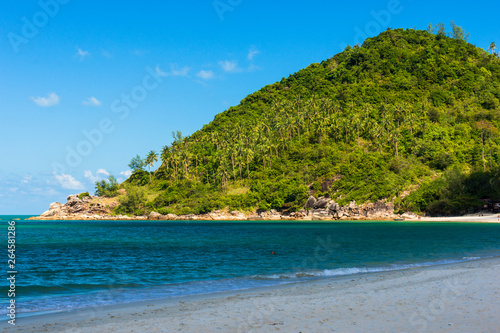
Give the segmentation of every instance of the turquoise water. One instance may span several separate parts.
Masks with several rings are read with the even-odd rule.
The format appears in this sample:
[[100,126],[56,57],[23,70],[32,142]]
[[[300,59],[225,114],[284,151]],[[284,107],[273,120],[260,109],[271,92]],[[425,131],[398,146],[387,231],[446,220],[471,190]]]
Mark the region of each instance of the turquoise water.
[[[440,264],[500,256],[500,224],[381,222],[312,223],[308,222],[152,222],[16,221],[16,263],[17,267],[16,298],[18,313],[31,314],[49,311],[57,311],[101,305],[259,287],[346,275]],[[7,272],[7,220],[15,217],[0,217],[4,232],[4,271]],[[3,280],[3,291],[0,295],[0,313],[6,313],[7,283]]]

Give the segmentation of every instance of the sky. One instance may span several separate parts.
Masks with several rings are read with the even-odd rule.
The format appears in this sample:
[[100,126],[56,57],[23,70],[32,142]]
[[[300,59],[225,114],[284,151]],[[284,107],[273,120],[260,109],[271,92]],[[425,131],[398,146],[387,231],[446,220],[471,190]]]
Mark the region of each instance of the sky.
[[124,181],[130,173],[128,165],[134,155],[144,156],[151,150],[160,151],[163,146],[171,143],[173,130],[189,135],[211,121],[215,115],[240,102],[244,97],[313,63],[328,59],[349,45],[354,45],[389,28],[409,28],[426,29],[427,24],[454,21],[470,33],[470,42],[486,50],[492,41],[500,46],[498,19],[500,4],[493,1],[423,1],[409,0],[357,1],[291,1],[231,0],[140,1],[43,0],[39,1],[1,1],[0,7],[0,214],[42,214],[53,201],[65,202],[68,195],[93,190],[95,181],[114,175]]

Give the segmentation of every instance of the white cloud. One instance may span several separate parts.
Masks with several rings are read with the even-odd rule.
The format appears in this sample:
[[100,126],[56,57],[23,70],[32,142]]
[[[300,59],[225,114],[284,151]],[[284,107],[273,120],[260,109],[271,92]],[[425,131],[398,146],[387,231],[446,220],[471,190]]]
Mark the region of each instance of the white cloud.
[[88,106],[101,106],[101,102],[97,99],[95,97],[91,96],[82,102],[83,105]]
[[111,175],[110,174],[106,169],[101,169],[103,168],[97,170],[97,172],[98,176],[100,174],[107,176]]
[[68,174],[63,174],[59,175],[55,173],[53,175],[55,179],[60,186],[65,189],[80,190],[84,188],[82,184],[82,183],[77,180],[72,176]]
[[218,63],[221,68],[226,72],[232,73],[241,72],[242,70],[242,69],[238,67],[238,65],[237,61],[230,61],[226,60],[224,61],[219,61]]
[[171,63],[170,68],[170,72],[164,72],[158,65],[155,67],[155,71],[157,75],[161,77],[174,76],[188,76],[189,72],[191,69],[187,66],[180,68],[176,65]]
[[25,175],[21,181],[23,184],[27,184],[32,180],[32,176],[28,175],[26,175],[26,177]]
[[107,170],[103,169],[99,169],[95,172],[97,173],[94,175],[91,170],[85,170],[84,173],[84,177],[88,179],[91,183],[94,183],[103,179],[110,175],[110,174]]
[[128,171],[123,171],[118,174],[125,176],[126,177],[130,177],[132,173],[132,171],[130,170],[126,170]]
[[41,107],[48,107],[56,105],[59,103],[60,99],[58,95],[54,93],[50,93],[47,97],[30,97],[31,100],[36,104]]
[[190,68],[187,66],[181,67],[183,68],[178,68],[177,65],[171,64],[171,75],[174,76],[186,76],[189,74]]
[[201,70],[195,75],[202,79],[207,80],[211,79],[215,76],[214,75],[213,71],[209,70]]
[[158,64],[155,68],[155,71],[157,75],[161,77],[165,77],[169,75],[168,74],[160,69],[159,65]]
[[88,179],[90,182],[94,183],[100,180],[100,177],[96,176],[93,175],[92,171],[88,170],[85,170],[84,173],[84,177]]
[[76,56],[79,57],[79,60],[82,61],[87,57],[91,55],[90,54],[88,51],[85,51],[80,48],[79,49],[78,47]]
[[254,57],[260,53],[260,51],[255,48],[251,48],[247,56],[247,58],[249,61],[253,61]]

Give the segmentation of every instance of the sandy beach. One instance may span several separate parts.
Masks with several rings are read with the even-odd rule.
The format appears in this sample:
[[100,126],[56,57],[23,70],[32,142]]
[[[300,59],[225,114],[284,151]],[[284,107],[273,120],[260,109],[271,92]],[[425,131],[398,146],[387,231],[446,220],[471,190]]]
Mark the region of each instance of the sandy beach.
[[477,214],[472,214],[460,216],[438,217],[421,217],[420,219],[414,218],[406,220],[410,221],[436,222],[472,222],[495,223],[500,223],[500,217],[499,219],[500,214],[485,213],[481,215]]
[[350,276],[296,284],[249,290],[178,298],[96,308],[56,314],[19,318],[15,328],[3,321],[1,325],[4,332],[315,332],[498,332],[500,328],[500,287],[497,280],[500,275],[500,258],[496,258],[447,265],[380,273]]

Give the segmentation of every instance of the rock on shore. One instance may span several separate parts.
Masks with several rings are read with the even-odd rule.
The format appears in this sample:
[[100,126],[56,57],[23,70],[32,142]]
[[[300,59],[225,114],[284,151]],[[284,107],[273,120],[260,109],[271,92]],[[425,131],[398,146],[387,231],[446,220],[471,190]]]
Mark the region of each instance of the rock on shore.
[[258,210],[250,215],[237,211],[230,212],[219,210],[204,214],[196,215],[182,215],[168,214],[164,215],[153,211],[147,216],[136,216],[112,215],[112,209],[119,204],[114,198],[104,198],[88,196],[69,195],[65,204],[57,202],[52,203],[47,211],[38,217],[29,218],[33,220],[206,220],[222,221],[263,220],[385,220],[401,217],[394,214],[394,205],[389,202],[380,201],[358,205],[354,201],[347,205],[341,206],[330,198],[309,196],[304,208],[300,212],[284,213],[274,210],[266,211]]
[[50,204],[49,209],[39,216],[30,218],[30,220],[129,220],[146,219],[146,217],[132,217],[121,215],[114,216],[111,214],[114,207],[118,205],[116,200],[108,198],[100,198],[93,196],[82,196],[80,199],[79,195],[74,194],[67,197],[67,202],[64,204],[57,202]]

